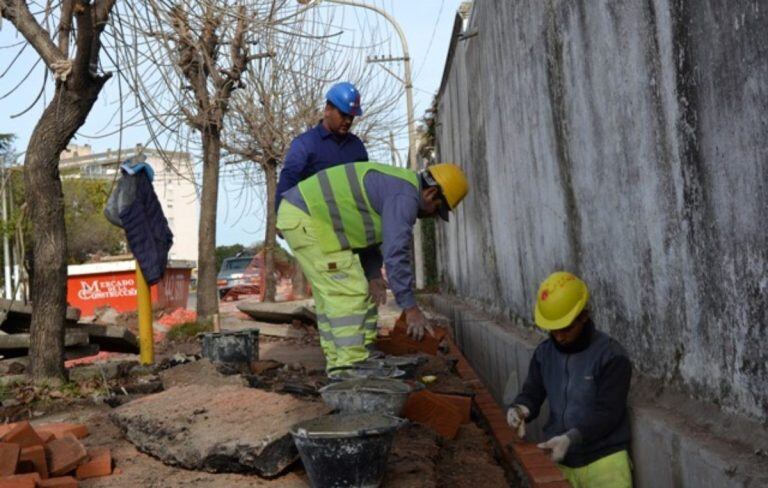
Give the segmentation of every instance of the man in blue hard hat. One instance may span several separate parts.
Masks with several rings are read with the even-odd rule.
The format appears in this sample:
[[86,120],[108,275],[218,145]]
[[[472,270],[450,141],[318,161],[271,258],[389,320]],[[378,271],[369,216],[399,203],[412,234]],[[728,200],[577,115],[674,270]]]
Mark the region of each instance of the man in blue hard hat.
[[368,154],[362,141],[350,131],[355,116],[362,115],[361,99],[359,91],[351,82],[341,82],[332,86],[327,93],[325,107],[322,120],[314,127],[296,137],[292,142],[284,162],[277,186],[276,210],[279,206],[284,192],[288,191],[302,181],[325,169],[341,164],[363,161],[368,161]]

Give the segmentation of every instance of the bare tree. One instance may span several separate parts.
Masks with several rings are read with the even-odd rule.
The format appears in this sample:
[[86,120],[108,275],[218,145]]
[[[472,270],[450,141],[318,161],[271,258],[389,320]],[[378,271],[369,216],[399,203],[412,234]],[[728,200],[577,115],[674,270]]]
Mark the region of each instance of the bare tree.
[[[98,71],[102,34],[114,7],[115,0],[63,0],[57,3],[47,2],[43,7],[39,3],[16,0],[0,0],[0,14],[15,27],[27,44],[33,47],[47,68],[54,73],[55,92],[35,127],[28,144],[24,164],[25,182],[35,240],[33,254],[34,274],[37,285],[30,291],[33,307],[31,323],[30,372],[34,378],[63,378],[65,374],[63,363],[64,327],[66,304],[66,236],[62,187],[58,168],[60,155],[78,129],[82,126],[110,75]],[[11,67],[18,57],[11,59]]]
[[139,98],[141,107],[152,127],[152,131],[164,132],[171,138],[183,139],[188,132],[178,126],[182,122],[200,139],[202,152],[202,183],[200,196],[201,208],[199,230],[197,312],[202,319],[218,312],[218,297],[216,287],[215,239],[222,136],[224,121],[232,95],[241,85],[241,77],[254,57],[248,52],[252,39],[254,22],[260,15],[254,3],[215,0],[206,2],[184,1],[144,0],[138,8],[144,15],[134,15],[126,24],[133,32],[133,43],[123,43],[126,49],[124,56],[133,58],[133,87]]
[[[264,31],[260,40],[271,56],[254,62],[243,79],[244,89],[233,95],[223,144],[235,161],[244,160],[251,166],[246,166],[244,182],[264,185],[265,216],[266,220],[264,243],[265,301],[274,301],[276,285],[274,275],[276,240],[276,192],[278,169],[285,158],[292,139],[321,120],[325,92],[334,81],[351,80],[363,89],[365,96],[365,115],[356,122],[355,131],[367,144],[376,146],[387,143],[391,131],[404,123],[396,114],[396,107],[401,90],[397,84],[381,81],[381,73],[377,67],[365,63],[366,54],[377,42],[372,38],[355,42],[345,42],[338,39],[343,31],[332,16],[309,11],[293,17],[279,26]],[[277,3],[273,1],[269,19],[280,16]],[[261,174],[255,176],[248,171],[256,167]]]

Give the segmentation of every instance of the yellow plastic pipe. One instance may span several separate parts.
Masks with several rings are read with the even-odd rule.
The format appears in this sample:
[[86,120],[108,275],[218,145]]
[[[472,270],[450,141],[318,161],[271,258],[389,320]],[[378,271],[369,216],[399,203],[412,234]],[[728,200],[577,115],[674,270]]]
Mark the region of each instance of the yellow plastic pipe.
[[136,266],[137,300],[138,304],[139,337],[140,353],[140,361],[142,365],[149,365],[154,363],[154,356],[153,324],[150,288],[137,261]]

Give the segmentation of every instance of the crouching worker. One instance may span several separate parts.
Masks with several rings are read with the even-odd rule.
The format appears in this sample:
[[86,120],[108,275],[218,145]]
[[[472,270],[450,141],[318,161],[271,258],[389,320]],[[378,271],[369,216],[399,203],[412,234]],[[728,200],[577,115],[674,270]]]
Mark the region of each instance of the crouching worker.
[[547,441],[537,446],[551,452],[551,456],[573,487],[580,488],[620,488],[632,486],[630,462],[627,450],[630,442],[630,430],[626,407],[631,375],[631,363],[623,347],[608,335],[596,329],[586,308],[589,295],[585,282],[568,272],[555,272],[540,285],[535,306],[535,322],[541,328],[549,332],[550,337],[538,346],[530,363],[528,375],[521,392],[515,399],[507,414],[507,422],[523,438],[526,424],[536,418],[545,399],[549,399],[550,415],[544,429]]
[[460,168],[452,164],[437,164],[420,173],[377,163],[357,162],[325,169],[284,193],[278,213],[277,225],[311,284],[316,306],[321,345],[326,358],[328,372],[366,360],[373,349],[376,337],[377,305],[386,302],[386,284],[381,276],[382,260],[385,265],[390,286],[398,304],[405,311],[409,334],[420,341],[425,332],[433,333],[430,324],[417,305],[411,286],[412,282],[410,251],[413,226],[417,219],[439,215],[447,222],[450,209],[454,209],[468,192],[468,183]]

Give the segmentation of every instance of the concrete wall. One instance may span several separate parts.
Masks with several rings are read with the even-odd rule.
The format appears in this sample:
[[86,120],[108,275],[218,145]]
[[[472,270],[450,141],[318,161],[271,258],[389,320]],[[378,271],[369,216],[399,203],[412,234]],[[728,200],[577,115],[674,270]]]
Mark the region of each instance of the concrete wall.
[[[755,488],[768,486],[768,434],[762,424],[733,415],[724,414],[716,407],[675,394],[659,391],[655,381],[641,381],[636,374],[633,383],[629,412],[633,436],[630,448],[635,485],[641,488],[673,487],[710,488]],[[516,321],[500,321],[455,296],[434,295],[422,297],[429,306],[447,318],[456,343],[498,402],[507,405],[512,401],[526,377],[530,360],[541,336]],[[542,425],[549,415],[545,404],[540,417],[527,426],[527,439],[536,442],[543,440]]]
[[437,135],[440,160],[460,162],[471,179],[471,192],[448,225],[438,225],[438,263],[448,288],[497,312],[529,318],[538,283],[554,270],[567,268],[583,277],[590,287],[597,326],[622,340],[638,371],[703,400],[761,422],[768,422],[768,233],[765,222],[768,206],[768,1],[641,0],[477,0],[467,31],[478,35],[455,43],[439,95]]

